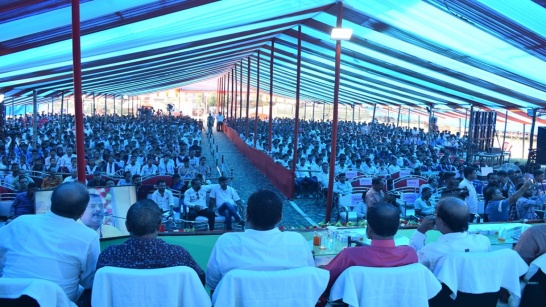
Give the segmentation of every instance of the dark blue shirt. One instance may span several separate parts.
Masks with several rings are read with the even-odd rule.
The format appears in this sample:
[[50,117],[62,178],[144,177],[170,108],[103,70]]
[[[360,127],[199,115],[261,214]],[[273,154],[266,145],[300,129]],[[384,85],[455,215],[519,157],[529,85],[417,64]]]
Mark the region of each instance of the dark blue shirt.
[[161,268],[179,266],[187,266],[195,270],[200,279],[203,284],[205,283],[205,273],[199,266],[191,255],[181,246],[169,244],[158,238],[153,239],[131,238],[119,245],[112,245],[106,248],[99,256],[97,265],[97,269],[106,266],[110,266],[124,268],[147,269]]
[[[508,221],[509,219],[509,202],[506,200],[492,200],[494,201],[489,201],[485,210],[485,212],[487,215],[489,222],[495,222]],[[501,205],[502,212],[499,212],[498,208],[501,201],[502,201],[502,207]]]
[[12,217],[17,217],[21,215],[30,214],[35,214],[35,210],[34,197],[30,198],[27,196],[27,192],[18,193],[14,201],[11,206],[10,211],[10,215],[14,216]]

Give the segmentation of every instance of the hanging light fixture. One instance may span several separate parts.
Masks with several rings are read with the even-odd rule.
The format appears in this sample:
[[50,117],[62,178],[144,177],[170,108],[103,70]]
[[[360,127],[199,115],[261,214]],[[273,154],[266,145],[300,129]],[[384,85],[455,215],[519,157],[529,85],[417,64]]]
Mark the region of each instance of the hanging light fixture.
[[353,30],[350,28],[333,28],[331,34],[331,39],[334,40],[348,40],[351,38]]

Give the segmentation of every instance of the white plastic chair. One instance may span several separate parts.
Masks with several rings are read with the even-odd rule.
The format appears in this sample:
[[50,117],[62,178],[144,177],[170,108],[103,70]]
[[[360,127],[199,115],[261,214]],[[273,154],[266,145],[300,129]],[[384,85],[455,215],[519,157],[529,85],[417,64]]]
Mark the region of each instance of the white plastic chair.
[[193,269],[183,266],[155,269],[132,269],[112,267],[103,267],[96,272],[93,286],[92,299],[92,306],[109,307],[122,307],[129,306],[136,307],[140,306],[144,307],[155,306],[211,306],[211,301],[197,274]]
[[354,266],[347,269],[338,277],[331,290],[329,300],[333,302],[340,299],[351,307],[366,306],[392,306],[403,307],[428,306],[428,300],[435,296],[441,289],[441,285],[432,273],[423,265],[417,263],[404,266],[386,268]]
[[264,306],[271,307],[311,307],[316,305],[320,296],[326,288],[329,278],[329,272],[325,270],[313,267],[302,267],[300,268],[272,271],[231,270],[224,276],[214,291],[212,300],[215,307],[233,306],[242,307],[248,306],[249,307]]
[[24,295],[26,295],[36,300],[37,303],[41,306],[55,306],[59,307],[72,306],[76,306],[68,297],[61,287],[55,283],[47,280],[28,278],[0,278],[0,299],[16,299]]
[[476,253],[450,253],[441,259],[436,266],[434,273],[440,282],[443,283],[452,291],[451,298],[455,300],[458,292],[470,294],[480,294],[493,293],[499,291],[501,287],[506,289],[513,295],[521,298],[520,276],[522,276],[528,271],[528,267],[518,253],[510,249],[502,249],[497,251]]

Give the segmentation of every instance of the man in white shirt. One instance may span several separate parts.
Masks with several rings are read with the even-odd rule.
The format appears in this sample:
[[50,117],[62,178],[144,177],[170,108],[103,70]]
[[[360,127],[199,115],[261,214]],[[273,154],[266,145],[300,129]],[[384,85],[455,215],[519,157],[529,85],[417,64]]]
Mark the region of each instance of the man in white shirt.
[[221,112],[219,112],[216,117],[217,127],[216,125],[217,131],[223,131],[223,127],[224,117]]
[[188,216],[189,220],[195,220],[197,216],[203,216],[207,218],[209,226],[209,230],[214,231],[215,219],[216,216],[214,211],[207,206],[206,199],[206,194],[210,191],[213,186],[202,186],[202,182],[199,178],[195,178],[191,180],[191,188],[185,191],[184,196],[184,205],[189,208]]
[[154,160],[152,159],[148,159],[147,162],[147,164],[143,166],[141,170],[140,175],[144,177],[146,176],[150,176],[155,175],[158,173],[158,168],[154,163],[153,165]]
[[[68,176],[64,179],[62,183],[67,183],[78,182],[77,173],[77,169],[75,168],[74,167],[70,173],[70,176]],[[88,182],[86,178],[85,182],[86,186]]]
[[228,179],[222,176],[218,180],[220,185],[213,188],[210,193],[209,207],[213,208],[216,206],[219,214],[225,217],[226,230],[232,230],[232,216],[238,222],[242,225],[244,225],[244,222],[241,217],[237,211],[237,207],[243,205],[241,200],[234,188],[228,186]]
[[334,183],[333,190],[333,192],[339,195],[340,197],[352,194],[353,187],[352,186],[347,180],[346,182],[346,174],[341,172],[338,176],[338,181]]
[[261,190],[251,195],[249,199],[246,216],[247,228],[244,232],[238,232],[226,233],[219,237],[214,247],[208,262],[206,276],[206,284],[211,290],[215,289],[223,276],[233,269],[258,270],[267,271],[279,270],[310,266],[314,266],[314,262],[309,245],[301,234],[294,232],[281,232],[276,226],[282,218],[282,201],[273,191]]
[[464,179],[459,183],[459,188],[466,188],[468,191],[468,195],[465,199],[466,204],[468,205],[469,217],[469,221],[473,221],[474,217],[478,212],[478,202],[477,193],[472,181],[477,179],[476,169],[472,167],[465,167],[463,171]]
[[169,154],[167,153],[160,161],[158,168],[159,174],[161,175],[170,174],[174,174],[175,172],[175,165],[174,160],[170,158]]
[[322,170],[318,173],[317,174],[317,180],[319,184],[321,190],[328,187],[329,179],[329,165],[327,162],[323,162],[322,165]]
[[137,163],[137,158],[134,154],[130,159],[130,163],[128,163],[125,167],[125,171],[130,171],[132,175],[140,174],[141,169],[141,165],[138,161]]
[[105,162],[104,171],[107,176],[113,176],[117,173],[116,172],[121,168],[115,163],[114,158],[111,154],[108,158],[108,162],[106,164]]
[[124,178],[123,178],[118,181],[117,186],[122,186],[133,185],[132,174],[130,171],[125,171],[124,174]]
[[[454,252],[485,252],[490,251],[491,247],[489,239],[481,234],[468,234],[468,207],[461,199],[453,197],[447,197],[440,200],[436,207],[436,213],[435,217],[426,217],[416,231],[410,241],[410,245],[417,251],[419,262],[426,266],[434,272],[438,261],[445,255]],[[425,245],[426,237],[425,233],[435,228],[442,234],[437,241]]]
[[53,191],[51,198],[51,211],[45,214],[20,216],[9,224],[0,229],[0,267],[3,278],[36,278],[48,280],[57,283],[65,292],[71,301],[75,302],[78,297],[78,284],[89,290],[92,287],[97,261],[100,252],[99,237],[96,232],[82,224],[76,222],[82,215],[86,209],[90,197],[86,187],[79,183],[67,183],[59,186]]
[[73,145],[68,145],[66,148],[66,152],[63,156],[58,159],[58,163],[57,163],[59,167],[67,167],[67,168],[71,166],[71,161],[73,157],[77,157],[76,156],[74,153],[73,155],[74,149]]
[[157,181],[157,189],[152,195],[152,200],[164,211],[166,211],[173,210],[174,206],[174,199],[173,195],[171,191],[166,189],[166,181],[161,179]]

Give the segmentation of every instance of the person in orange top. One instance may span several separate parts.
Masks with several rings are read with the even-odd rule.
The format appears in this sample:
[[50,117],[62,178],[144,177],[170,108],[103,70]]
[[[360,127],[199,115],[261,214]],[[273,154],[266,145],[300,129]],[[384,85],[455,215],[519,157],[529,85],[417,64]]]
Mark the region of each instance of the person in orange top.
[[56,173],[54,170],[50,170],[48,176],[45,177],[42,182],[41,188],[44,189],[52,189],[56,187],[61,184],[63,180],[61,176],[56,175]]

